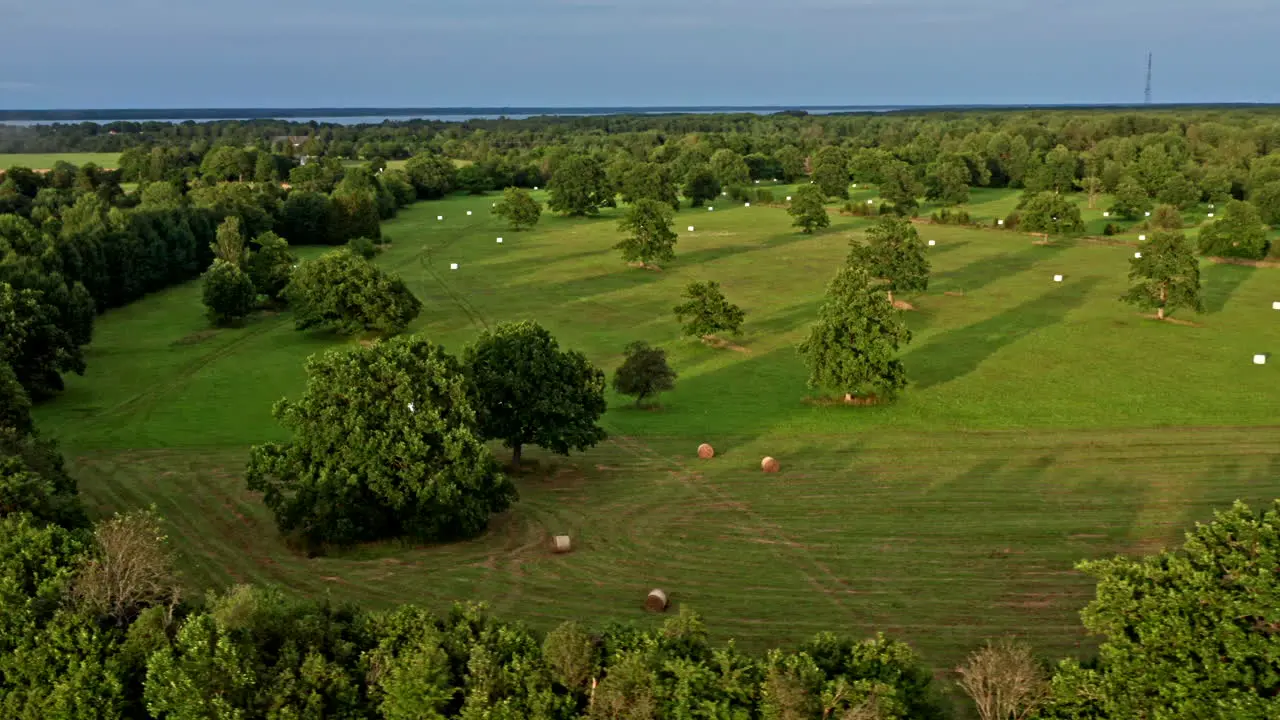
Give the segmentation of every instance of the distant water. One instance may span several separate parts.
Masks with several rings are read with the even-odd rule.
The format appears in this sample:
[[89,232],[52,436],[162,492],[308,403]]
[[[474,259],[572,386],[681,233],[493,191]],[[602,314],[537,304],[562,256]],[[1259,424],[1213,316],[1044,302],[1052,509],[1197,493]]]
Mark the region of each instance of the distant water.
[[184,113],[145,115],[135,110],[117,116],[108,111],[57,111],[58,118],[40,119],[4,119],[6,115],[31,115],[39,112],[0,111],[0,125],[27,126],[61,123],[164,122],[171,123],[194,122],[199,123],[232,120],[279,120],[300,123],[335,124],[342,125],[379,124],[386,121],[399,122],[418,120],[457,122],[472,120],[521,120],[539,116],[579,117],[617,115],[707,114],[742,113],[765,115],[788,111],[802,111],[815,115],[860,112],[886,112],[908,109],[908,106],[825,106],[821,107],[674,107],[652,108],[513,108],[508,111],[504,109],[486,108],[377,114],[343,115],[296,115],[287,110],[273,111],[258,111],[247,109],[242,111],[210,112],[205,117],[192,117]]

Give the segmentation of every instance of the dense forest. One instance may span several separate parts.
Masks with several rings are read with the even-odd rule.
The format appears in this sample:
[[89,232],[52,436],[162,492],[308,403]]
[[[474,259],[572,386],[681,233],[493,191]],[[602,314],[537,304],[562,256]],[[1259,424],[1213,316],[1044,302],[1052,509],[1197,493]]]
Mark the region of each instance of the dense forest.
[[[811,180],[820,202],[847,197],[850,182],[875,183],[891,214],[915,215],[920,199],[961,206],[974,186],[1024,190],[1024,206],[1007,224],[1030,230],[1081,232],[1060,219],[1054,197],[1077,192],[1109,203],[1117,219],[1133,222],[1159,207],[1225,203],[1223,217],[1202,231],[1200,252],[1257,260],[1271,251],[1263,226],[1280,223],[1280,111],[1190,110],[962,112],[845,116],[761,115],[627,116],[341,126],[269,121],[89,123],[0,128],[0,152],[120,152],[118,167],[8,168],[0,187],[0,715],[6,718],[848,718],[943,718],[950,712],[939,683],[906,645],[884,638],[862,641],[826,633],[803,645],[753,656],[712,640],[697,615],[684,610],[653,629],[570,622],[543,636],[464,604],[441,616],[413,606],[381,612],[290,599],[274,589],[241,587],[204,598],[184,596],[157,517],[145,511],[90,522],[57,450],[31,422],[30,405],[60,393],[64,373],[82,373],[97,313],[202,275],[223,277],[238,307],[309,299],[281,288],[330,285],[314,264],[292,281],[288,245],[347,245],[354,251],[326,261],[385,289],[396,328],[417,312],[416,300],[353,259],[384,239],[379,225],[407,204],[456,193],[550,186],[552,211],[586,216],[609,204],[698,203],[724,192],[746,197],[756,182]],[[1089,563],[1099,594],[1083,615],[1086,628],[1106,639],[1099,657],[1051,663],[1010,642],[978,650],[960,674],[962,686],[989,718],[1274,717],[1280,691],[1275,570],[1280,506],[1258,513],[1239,505],[1191,533],[1184,548],[1150,558]]]

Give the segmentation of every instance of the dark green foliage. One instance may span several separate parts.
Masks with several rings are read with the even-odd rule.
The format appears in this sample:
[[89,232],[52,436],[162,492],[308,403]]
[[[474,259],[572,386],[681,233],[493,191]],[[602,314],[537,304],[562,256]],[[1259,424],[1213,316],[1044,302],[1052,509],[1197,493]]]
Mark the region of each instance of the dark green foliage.
[[539,222],[542,211],[541,205],[525,190],[514,187],[509,187],[504,190],[503,199],[497,203],[494,213],[507,220],[510,229],[517,231],[532,228]]
[[442,197],[452,191],[455,186],[456,172],[455,166],[449,159],[435,155],[423,154],[412,157],[406,164],[404,170],[415,189],[419,199],[433,199]]
[[553,174],[550,185],[550,197],[548,205],[551,210],[572,216],[583,216],[594,215],[613,198],[614,193],[610,186],[603,167],[599,161],[592,157],[576,155],[563,159]]
[[1115,201],[1110,210],[1112,214],[1128,219],[1134,219],[1142,216],[1151,206],[1151,201],[1146,191],[1138,181],[1131,177],[1127,176],[1122,178],[1115,192]]
[[719,196],[723,188],[708,165],[699,165],[688,174],[682,193],[690,200],[693,207],[700,207]]
[[931,215],[930,220],[936,224],[951,225],[968,225],[973,223],[972,219],[968,211],[964,210],[955,210],[948,208],[942,208]]
[[1042,192],[1026,197],[1020,207],[1019,229],[1030,233],[1067,234],[1083,232],[1084,226],[1078,206],[1064,196],[1050,192]]
[[1280,180],[1275,180],[1264,184],[1256,188],[1250,193],[1249,200],[1258,210],[1263,223],[1272,226],[1280,226]]
[[615,373],[612,384],[615,391],[623,395],[636,397],[636,406],[639,407],[645,398],[674,388],[674,384],[677,374],[668,366],[665,350],[653,347],[642,341],[635,341],[627,346],[624,352],[624,361]]
[[1267,255],[1269,244],[1260,214],[1255,206],[1248,202],[1233,200],[1228,202],[1225,208],[1219,213],[1219,217],[1201,230],[1198,241],[1200,255],[1211,256],[1251,259],[1262,259]]
[[793,145],[785,145],[777,150],[774,154],[781,171],[780,179],[788,183],[794,182],[805,175],[805,158],[803,153]]
[[237,324],[249,315],[257,306],[257,292],[248,274],[232,263],[218,259],[205,276],[202,293],[202,299],[211,322],[217,326],[225,326]]
[[81,347],[71,333],[59,326],[60,315],[57,309],[45,302],[42,292],[35,290],[16,290],[8,283],[0,283],[0,361],[8,364],[30,398],[36,401],[50,397],[63,389],[62,372],[84,373],[85,365]]
[[722,187],[743,187],[751,183],[749,167],[739,154],[730,149],[725,148],[716,151],[710,158],[710,168],[716,179]]
[[8,362],[0,360],[0,431],[12,431],[22,435],[30,434],[34,428],[30,415],[31,401]]
[[1173,206],[1179,209],[1185,209],[1189,208],[1199,201],[1201,196],[1201,191],[1193,182],[1184,175],[1177,173],[1169,176],[1161,186],[1157,194],[1159,202]]
[[377,247],[372,240],[365,238],[355,238],[347,243],[347,249],[352,253],[366,260],[372,260],[377,254]]
[[1278,701],[1275,692],[1280,656],[1274,637],[1280,622],[1280,590],[1273,573],[1280,559],[1280,502],[1259,513],[1238,502],[1232,509],[1215,514],[1214,520],[1189,531],[1181,548],[1138,559],[1120,557],[1083,563],[1078,567],[1098,580],[1096,598],[1081,614],[1089,633],[1105,638],[1095,667],[1083,667],[1071,660],[1061,664],[1053,681],[1053,696],[1045,718],[1204,718],[1251,720],[1275,717]]
[[348,241],[359,237],[378,239],[381,235],[380,215],[376,199],[368,193],[354,193],[345,195],[334,195],[330,207],[330,217],[328,230],[330,237],[335,243]]
[[930,265],[925,255],[926,247],[913,223],[903,218],[886,217],[880,220],[866,232],[867,245],[863,246],[855,240],[851,242],[850,262],[862,265],[872,278],[883,281],[891,302],[894,292],[922,292],[928,288]]
[[560,455],[568,455],[571,450],[586,451],[606,438],[606,432],[597,424],[606,409],[604,373],[592,365],[581,352],[562,351],[550,333],[536,323],[524,322],[501,324],[492,331],[486,331],[465,351],[464,364],[473,386],[473,400],[482,437],[500,441],[513,450],[513,463],[518,467],[524,445],[535,445]]
[[819,188],[825,197],[837,197],[845,199],[849,198],[849,159],[844,150],[836,147],[828,146],[818,151],[813,160],[813,169],[812,176],[815,187]]
[[783,168],[777,159],[766,154],[757,152],[748,155],[743,158],[749,169],[749,175],[752,180],[770,181],[784,176]]
[[825,192],[816,185],[802,185],[797,191],[787,212],[794,218],[793,226],[801,228],[804,233],[810,234],[817,230],[829,227],[830,221],[825,204]]
[[300,401],[279,400],[272,413],[292,435],[291,442],[260,445],[252,450],[247,475],[248,488],[263,494],[282,533],[310,545],[345,544],[402,536],[431,541],[471,537],[484,530],[491,514],[506,509],[516,493],[481,440],[462,368],[444,349],[421,338],[409,337],[375,343],[371,346],[316,355],[307,362],[308,385]]
[[486,192],[494,189],[493,178],[482,165],[474,163],[457,169],[454,179],[454,184],[458,189],[471,195],[481,195]]
[[347,250],[338,250],[326,254],[315,260],[304,262],[295,270],[285,291],[285,295],[294,312],[296,329],[302,330],[324,326],[346,334],[375,329],[386,335],[393,335],[403,331],[421,312],[422,305],[398,277],[389,275],[374,265]]
[[620,189],[623,201],[633,204],[643,199],[649,199],[678,209],[680,204],[676,185],[667,166],[655,163],[635,163],[629,167],[623,175]]
[[918,198],[924,192],[912,169],[907,163],[897,160],[889,160],[880,167],[882,177],[879,189],[880,195],[889,205],[892,212],[905,216],[913,216],[918,208]]
[[626,210],[618,225],[619,230],[628,234],[625,238],[617,243],[614,247],[622,252],[623,260],[629,262],[669,261],[675,258],[674,246],[678,237],[671,227],[674,215],[670,206],[658,201],[649,199],[641,199]]
[[703,337],[720,333],[740,334],[745,317],[745,312],[737,306],[728,302],[720,289],[719,283],[713,281],[691,283],[686,289],[683,296],[688,301],[674,308],[677,320],[683,324],[683,335],[693,337]]
[[284,301],[284,293],[298,259],[289,248],[288,242],[274,233],[267,232],[254,239],[252,244],[257,247],[252,252],[245,266],[248,275],[256,292],[267,297],[272,302]]
[[871,284],[871,278],[860,264],[845,264],[828,287],[826,299],[819,312],[819,320],[799,349],[810,369],[809,386],[854,395],[872,394],[889,399],[907,385],[905,369],[896,355],[900,347],[910,342],[911,334],[885,294]]
[[1183,226],[1183,220],[1181,214],[1178,209],[1172,205],[1160,205],[1155,208],[1149,221],[1148,221],[1151,228],[1163,230],[1180,230]]
[[1182,233],[1161,231],[1139,246],[1140,257],[1131,258],[1129,277],[1133,284],[1121,300],[1145,309],[1155,309],[1162,320],[1169,312],[1184,307],[1203,313],[1198,259]]
[[389,191],[394,198],[398,206],[403,207],[413,203],[417,198],[417,191],[405,170],[391,169],[383,171],[379,177],[383,186]]
[[970,171],[964,160],[955,155],[943,156],[928,168],[924,181],[925,197],[931,200],[938,200],[944,203],[953,205],[967,202],[969,198]]
[[339,239],[329,225],[333,215],[332,202],[328,196],[322,193],[294,190],[286,197],[275,230],[293,245],[326,245],[339,244],[346,239]]

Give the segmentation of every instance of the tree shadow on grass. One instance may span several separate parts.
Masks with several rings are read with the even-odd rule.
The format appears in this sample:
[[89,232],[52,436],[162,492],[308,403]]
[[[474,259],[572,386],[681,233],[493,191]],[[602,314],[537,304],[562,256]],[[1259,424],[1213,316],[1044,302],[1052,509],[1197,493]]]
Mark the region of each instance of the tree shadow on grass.
[[926,258],[953,252],[971,244],[971,241],[957,241],[953,242],[947,242],[931,247],[926,246]]
[[821,237],[827,233],[808,235],[798,232],[793,232],[770,237],[761,242],[739,244],[701,249],[688,252],[680,252],[678,242],[676,248],[676,259],[672,266],[687,266],[705,263],[747,253],[784,247],[802,241]]
[[1019,274],[1030,269],[1038,263],[1055,257],[1068,247],[1064,242],[1050,245],[1033,245],[1021,250],[980,258],[956,270],[938,273],[931,279],[930,290],[940,292],[956,291],[961,292],[972,292],[980,289],[1003,277]]
[[819,297],[809,302],[796,305],[759,320],[748,318],[744,329],[753,334],[766,334],[785,333],[807,327],[817,321],[819,309],[824,299]]
[[1222,264],[1214,263],[1205,268],[1202,274],[1203,297],[1206,314],[1215,314],[1221,312],[1235,292],[1258,270],[1254,267],[1229,264]]
[[904,359],[915,388],[926,389],[958,379],[976,370],[981,363],[1000,350],[1032,334],[1062,321],[1070,311],[1082,305],[1099,278],[1087,277],[1060,287],[1056,287],[1037,298],[1030,300],[986,320],[942,334],[928,343],[908,353]]

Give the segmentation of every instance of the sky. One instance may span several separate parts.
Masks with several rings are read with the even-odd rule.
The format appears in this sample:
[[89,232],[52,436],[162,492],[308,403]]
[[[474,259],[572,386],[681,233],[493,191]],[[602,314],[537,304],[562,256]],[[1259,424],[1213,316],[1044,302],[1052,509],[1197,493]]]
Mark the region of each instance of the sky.
[[741,106],[1138,103],[1142,100],[1147,51],[1155,55],[1154,102],[1280,102],[1280,55],[1274,48],[1280,29],[1280,0],[570,0],[0,0],[0,109],[276,107],[539,107],[727,105]]

